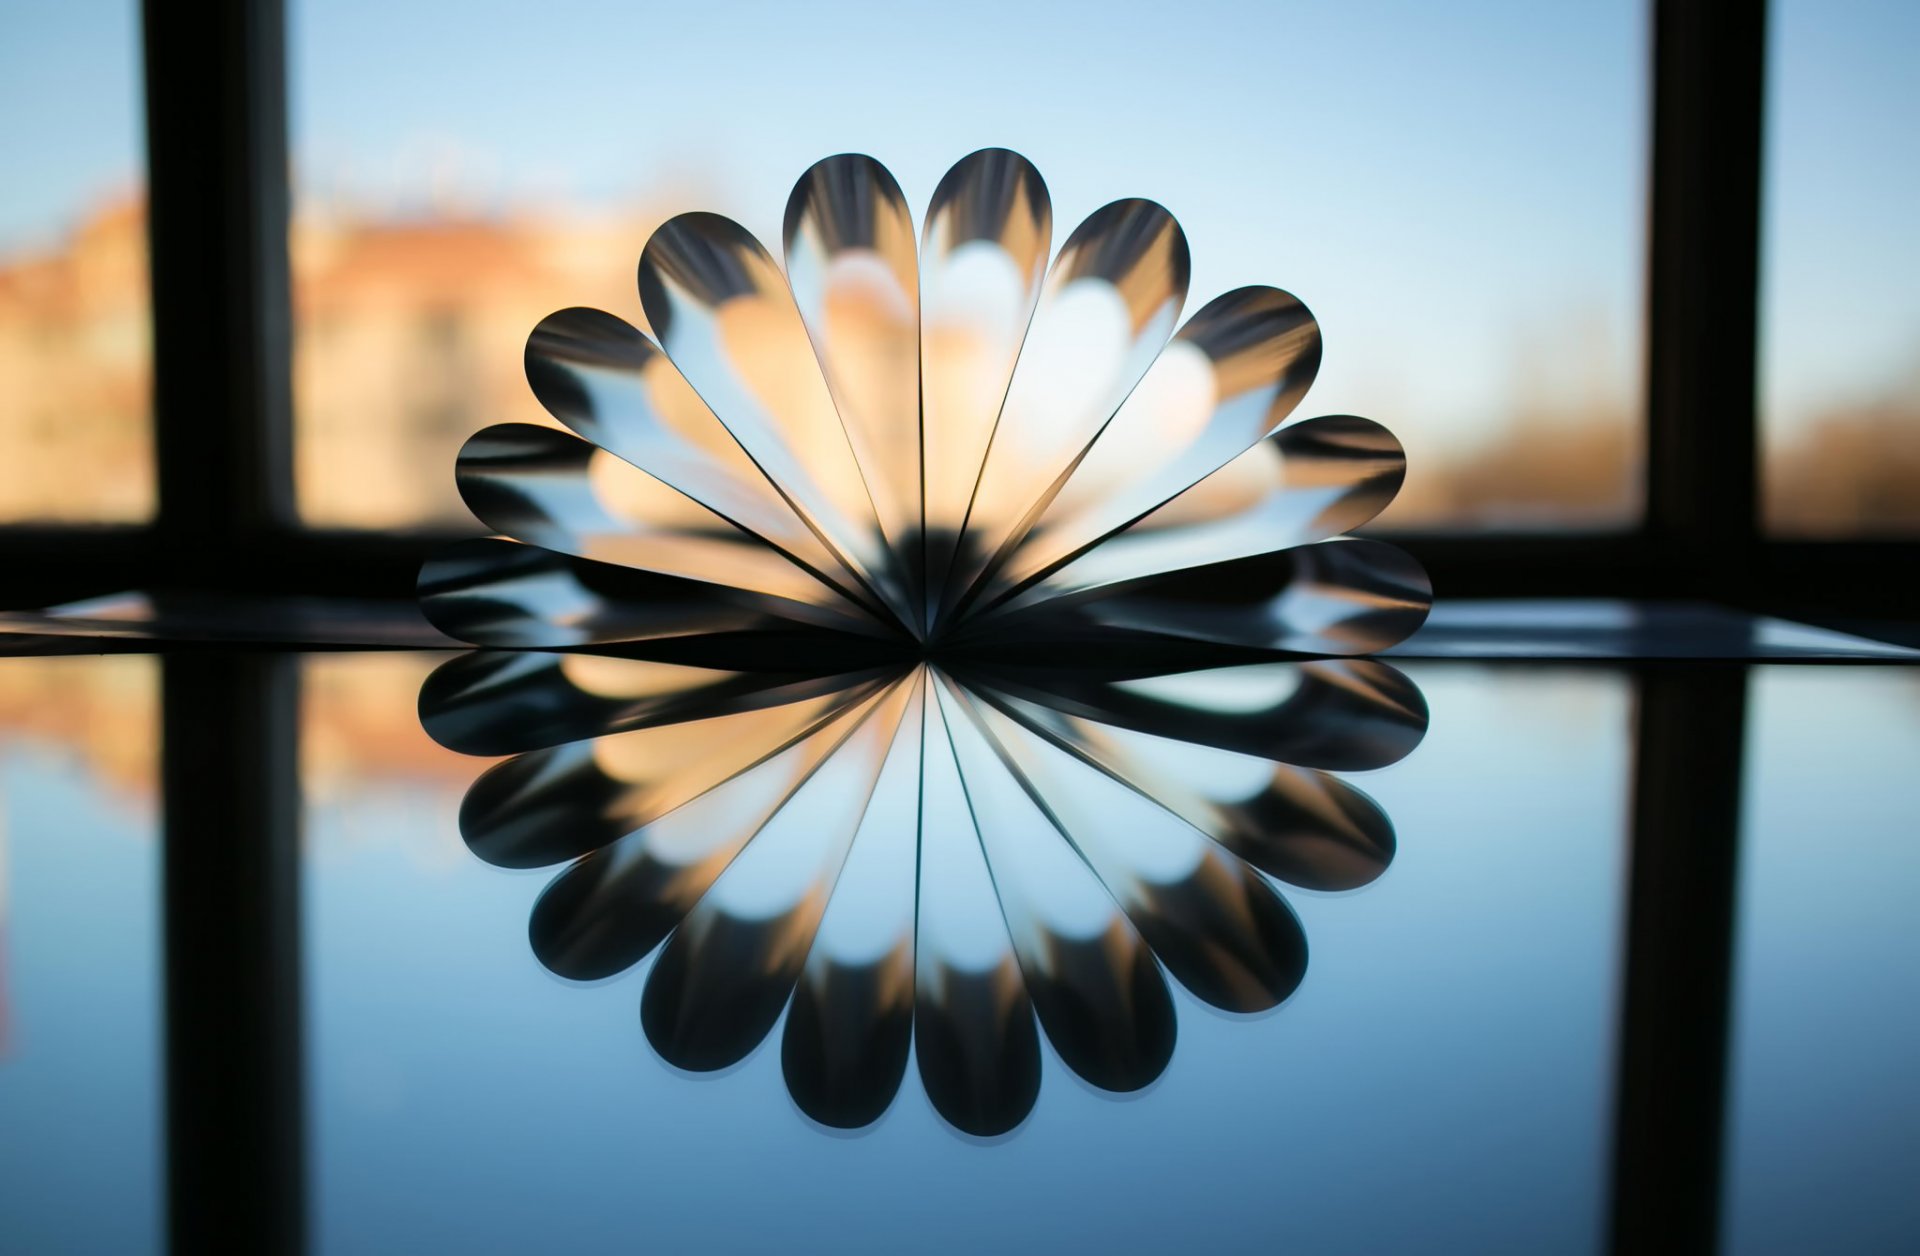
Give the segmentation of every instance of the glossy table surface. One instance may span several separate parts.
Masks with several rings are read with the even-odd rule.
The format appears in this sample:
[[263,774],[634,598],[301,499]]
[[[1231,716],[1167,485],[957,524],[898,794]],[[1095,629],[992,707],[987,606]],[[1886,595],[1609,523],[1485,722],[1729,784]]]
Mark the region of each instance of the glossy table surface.
[[[185,1052],[223,1050],[221,996],[281,1006],[293,1043],[242,1015],[245,1052],[280,1052],[266,1073],[294,1079],[295,1097],[271,1114],[291,1184],[272,1206],[314,1252],[1207,1250],[1573,1252],[1617,1249],[1650,1201],[1693,1209],[1675,1232],[1731,1253],[1911,1251],[1920,1233],[1920,842],[1920,670],[1909,650],[1720,611],[1463,607],[1389,659],[1425,702],[1427,731],[1398,761],[1345,774],[1389,816],[1395,841],[1367,884],[1330,890],[1276,884],[1311,946],[1299,986],[1270,1011],[1229,1013],[1170,981],[1172,1053],[1148,1085],[1122,1094],[1084,1082],[1041,1032],[1037,1096],[1010,1131],[982,1137],[960,1130],[909,1066],[878,1120],[851,1131],[822,1125],[791,1092],[778,1023],[735,1064],[697,1073],[666,1062],[638,1012],[659,948],[614,976],[558,977],[529,944],[529,912],[558,869],[489,864],[462,838],[462,797],[497,758],[456,754],[422,729],[422,685],[455,654],[424,648],[237,654],[214,646],[172,653],[143,629],[106,642],[70,625],[13,621],[0,662],[0,1251],[125,1253],[166,1249],[169,1211],[216,1190],[169,1161],[261,1116],[203,1101]],[[288,877],[261,883],[258,913],[220,872],[274,834],[215,832],[221,817],[287,817]],[[303,625],[241,638],[326,643],[368,628],[334,618],[334,639]],[[232,919],[234,955],[195,923]],[[1651,1185],[1634,1169],[1693,1146]],[[209,832],[165,835],[201,815]]]

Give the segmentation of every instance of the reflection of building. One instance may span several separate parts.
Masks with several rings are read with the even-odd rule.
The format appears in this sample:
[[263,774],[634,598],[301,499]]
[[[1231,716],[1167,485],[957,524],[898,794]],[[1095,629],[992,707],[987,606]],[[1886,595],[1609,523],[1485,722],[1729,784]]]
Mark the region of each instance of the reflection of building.
[[[140,655],[0,658],[0,756],[20,746],[37,755],[51,753],[76,762],[91,780],[136,806],[150,832],[155,808],[158,759],[157,660]],[[9,988],[8,824],[17,817],[32,826],[59,822],[62,817],[31,806],[17,812],[0,796],[0,1060],[8,1053],[13,1030]]]
[[149,803],[155,794],[159,760],[159,662],[152,656],[127,655],[0,658],[0,746],[12,742],[33,743],[79,759],[90,775],[126,797]]
[[[152,655],[0,658],[0,748],[12,743],[34,744],[80,760],[89,775],[117,794],[149,805],[156,796],[159,766],[160,660]],[[412,653],[316,655],[302,661],[302,760],[308,791],[325,793],[368,780],[465,782],[473,776],[473,760],[444,750],[425,735],[416,717],[416,694],[438,657]]]
[[445,750],[426,735],[417,716],[417,697],[425,678],[442,659],[417,653],[352,653],[310,655],[301,665],[301,760],[303,789],[309,802],[354,792],[374,780],[463,786],[474,776],[472,760]]

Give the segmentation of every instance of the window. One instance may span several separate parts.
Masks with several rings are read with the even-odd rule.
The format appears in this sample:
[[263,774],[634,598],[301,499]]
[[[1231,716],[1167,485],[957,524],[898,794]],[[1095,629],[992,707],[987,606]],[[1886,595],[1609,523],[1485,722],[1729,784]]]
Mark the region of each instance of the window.
[[161,873],[158,795],[158,662],[151,657],[116,655],[91,658],[0,658],[0,1106],[9,1116],[0,1129],[0,1228],[10,1248],[25,1251],[158,1251],[163,1209],[160,905]]
[[[1638,514],[1646,84],[1644,15],[1635,4],[1499,5],[1463,13],[1410,2],[1373,9],[1204,3],[1185,6],[987,4],[938,32],[913,8],[864,2],[808,6],[805,18],[753,3],[601,9],[582,22],[506,5],[294,3],[291,30],[300,513],[312,523],[379,526],[469,521],[452,490],[451,459],[463,437],[488,423],[541,417],[520,373],[518,348],[537,320],[561,306],[595,304],[640,323],[633,267],[651,227],[677,211],[712,208],[738,218],[774,249],[789,186],[817,158],[866,150],[891,168],[918,211],[949,164],[982,145],[1009,145],[1034,160],[1053,193],[1056,243],[1100,203],[1129,194],[1162,199],[1186,228],[1195,260],[1188,312],[1233,286],[1271,282],[1297,293],[1319,316],[1328,355],[1302,414],[1356,412],[1387,422],[1409,447],[1410,479],[1385,526],[1532,530],[1631,526]],[[471,326],[471,356],[436,355],[393,333],[393,324],[432,306],[456,307]],[[449,398],[447,411],[412,403],[421,388]],[[342,324],[332,348],[317,342],[322,317]],[[380,489],[404,466],[407,491]]]
[[145,521],[153,512],[147,247],[144,207],[137,6],[132,0],[31,1],[9,6],[0,56],[0,171],[0,323],[0,442],[0,523],[124,523]]
[[[60,7],[36,0],[7,22],[0,103],[36,121],[0,134],[10,180],[0,194],[0,527],[13,547],[12,604],[25,607],[139,585],[405,598],[430,547],[475,525],[453,490],[452,459],[465,435],[491,423],[548,421],[524,382],[519,349],[540,317],[570,304],[601,306],[642,325],[632,261],[661,220],[691,208],[724,211],[772,241],[792,180],[825,153],[865,149],[889,164],[917,206],[952,160],[980,144],[1011,144],[1035,159],[1053,190],[1056,241],[1099,204],[1133,193],[1164,199],[1195,248],[1190,306],[1239,283],[1280,282],[1311,305],[1327,333],[1326,359],[1302,413],[1366,413],[1392,425],[1411,455],[1406,490],[1377,524],[1424,561],[1445,596],[1706,596],[1806,615],[1897,614],[1887,572],[1915,537],[1913,301],[1897,285],[1913,181],[1897,160],[1912,96],[1894,73],[1916,23],[1897,6],[1776,4],[1764,256],[1749,252],[1767,22],[1758,2],[1715,14],[1673,0],[1541,6],[1494,0],[1457,12],[1396,0],[1365,8],[1197,0],[1186,6],[984,3],[930,37],[914,11],[843,0],[791,14],[744,0],[560,19],[504,2],[266,0],[241,6]],[[161,392],[151,405],[145,265],[137,187],[160,202]],[[142,178],[132,84],[140,11],[156,176]],[[86,310],[46,297],[48,273],[92,297]],[[1765,262],[1759,355],[1746,300]]]
[[1783,535],[1841,537],[1920,534],[1920,296],[1911,280],[1920,261],[1913,225],[1920,216],[1920,176],[1907,158],[1920,90],[1911,69],[1920,46],[1920,11],[1894,0],[1854,0],[1840,4],[1777,0],[1772,15],[1762,268],[1761,412],[1764,441],[1763,511],[1768,529]]

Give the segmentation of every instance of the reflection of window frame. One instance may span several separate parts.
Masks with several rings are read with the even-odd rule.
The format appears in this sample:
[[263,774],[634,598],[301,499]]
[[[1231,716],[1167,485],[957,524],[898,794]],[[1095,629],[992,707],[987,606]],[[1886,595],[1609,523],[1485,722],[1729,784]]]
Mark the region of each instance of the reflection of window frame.
[[[172,1249],[301,1252],[308,1229],[309,1179],[302,995],[300,705],[305,672],[295,655],[199,650],[164,656],[162,678],[168,1198]],[[1597,664],[1632,684],[1635,700],[1626,894],[1605,1225],[1611,1251],[1714,1251],[1719,1230],[1747,694],[1754,668],[1732,662]]]
[[[11,596],[19,606],[143,585],[406,597],[421,557],[444,537],[424,530],[400,534],[300,528],[293,504],[284,0],[227,0],[201,6],[144,6],[159,516],[152,527],[0,528],[11,560]],[[1442,596],[1692,596],[1799,614],[1866,615],[1899,611],[1897,571],[1912,570],[1920,545],[1909,541],[1779,541],[1759,532],[1755,382],[1759,195],[1765,37],[1765,0],[1716,7],[1652,0],[1651,198],[1648,233],[1645,517],[1637,528],[1614,532],[1392,534],[1424,559]]]

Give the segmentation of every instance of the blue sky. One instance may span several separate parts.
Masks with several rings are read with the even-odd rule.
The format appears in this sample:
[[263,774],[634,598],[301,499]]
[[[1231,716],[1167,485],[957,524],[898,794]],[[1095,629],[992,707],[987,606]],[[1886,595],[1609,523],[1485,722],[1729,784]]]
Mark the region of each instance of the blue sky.
[[1785,422],[1822,404],[1882,397],[1890,386],[1920,387],[1920,164],[1913,155],[1920,114],[1920,6],[1900,0],[1848,0],[1843,5],[1804,0],[1775,0],[1769,72],[1772,84],[1763,225],[1762,384],[1769,420]]

